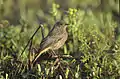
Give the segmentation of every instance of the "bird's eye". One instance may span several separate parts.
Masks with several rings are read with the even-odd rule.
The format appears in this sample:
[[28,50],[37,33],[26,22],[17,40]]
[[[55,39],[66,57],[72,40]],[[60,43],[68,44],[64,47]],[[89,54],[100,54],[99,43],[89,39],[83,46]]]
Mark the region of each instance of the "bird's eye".
[[63,23],[59,22],[57,22],[56,25],[60,27],[63,26]]
[[61,22],[60,25],[63,25]]

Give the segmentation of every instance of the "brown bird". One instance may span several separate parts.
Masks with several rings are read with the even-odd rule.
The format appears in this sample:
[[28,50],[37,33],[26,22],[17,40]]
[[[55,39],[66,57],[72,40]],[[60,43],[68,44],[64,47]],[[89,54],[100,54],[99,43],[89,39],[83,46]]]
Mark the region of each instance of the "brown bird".
[[49,50],[53,50],[51,51],[56,50],[63,46],[68,37],[68,33],[67,33],[66,29],[68,25],[67,23],[66,25],[64,21],[60,21],[58,22],[57,22],[48,34],[41,42],[40,44],[40,48],[38,50],[36,57],[33,59],[32,64],[35,64],[36,60],[40,57],[40,55]]

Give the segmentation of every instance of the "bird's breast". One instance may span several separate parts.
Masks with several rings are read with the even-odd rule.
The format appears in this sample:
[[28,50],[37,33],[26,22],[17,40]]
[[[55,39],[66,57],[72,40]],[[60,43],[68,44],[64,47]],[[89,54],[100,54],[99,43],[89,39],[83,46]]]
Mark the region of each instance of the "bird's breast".
[[52,46],[53,50],[56,50],[63,46],[68,37],[68,35],[66,31],[62,34],[62,37]]

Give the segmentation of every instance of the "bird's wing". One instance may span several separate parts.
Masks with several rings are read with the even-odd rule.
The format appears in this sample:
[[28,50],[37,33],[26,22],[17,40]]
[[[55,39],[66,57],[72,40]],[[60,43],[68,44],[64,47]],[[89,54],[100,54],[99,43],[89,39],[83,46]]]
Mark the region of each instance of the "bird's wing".
[[49,46],[55,45],[53,44],[57,42],[63,37],[59,37],[59,38],[56,36],[49,36],[47,37],[42,41],[40,47],[41,45],[39,52],[33,60],[32,63],[34,64],[41,54],[50,49],[51,47]]
[[48,36],[44,39],[42,41],[40,45],[40,48],[43,49],[47,47],[51,46],[63,37],[60,35],[55,36],[57,35],[53,36],[55,35],[52,36]]

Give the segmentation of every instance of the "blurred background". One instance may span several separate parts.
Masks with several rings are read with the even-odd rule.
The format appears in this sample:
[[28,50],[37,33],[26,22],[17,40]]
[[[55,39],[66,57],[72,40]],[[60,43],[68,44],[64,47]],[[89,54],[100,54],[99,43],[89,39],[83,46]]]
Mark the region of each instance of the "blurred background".
[[[0,0],[0,78],[3,79],[57,79],[61,79],[61,77],[64,79],[119,79],[120,77],[120,21],[119,4],[119,0]],[[32,35],[36,30],[41,23],[44,27],[44,35],[46,36],[55,23],[62,19],[66,21],[66,22],[70,24],[67,30],[69,35],[68,39],[63,47],[58,50],[62,56],[67,54],[68,58],[72,56],[74,58],[66,59],[61,58],[60,67],[61,68],[54,69],[53,65],[54,61],[43,60],[40,64],[39,64],[31,71],[29,71],[28,64],[28,54],[34,52],[30,52],[29,47],[29,45],[22,55],[20,58],[20,56],[26,45]],[[32,48],[38,48],[42,38],[41,31],[39,30],[34,37],[32,41]]]
[[[49,23],[49,18],[52,18],[50,17],[49,16],[50,12],[52,8],[52,4],[54,3],[59,4],[60,8],[59,6],[60,11],[64,11],[63,12],[68,10],[68,8],[77,8],[81,9],[85,11],[92,10],[95,14],[101,11],[102,12],[112,12],[113,14],[113,16],[117,17],[117,14],[119,14],[119,0],[105,0],[107,1],[103,0],[33,0],[35,1],[31,0],[0,0],[0,20],[8,20],[10,23],[15,25],[20,24],[20,21],[21,19],[27,21],[32,24],[33,24],[34,21],[35,23],[37,19],[38,21],[38,16],[40,21],[40,22],[44,22],[48,21]],[[47,19],[45,18],[48,17]]]

